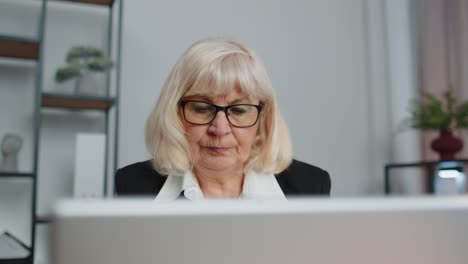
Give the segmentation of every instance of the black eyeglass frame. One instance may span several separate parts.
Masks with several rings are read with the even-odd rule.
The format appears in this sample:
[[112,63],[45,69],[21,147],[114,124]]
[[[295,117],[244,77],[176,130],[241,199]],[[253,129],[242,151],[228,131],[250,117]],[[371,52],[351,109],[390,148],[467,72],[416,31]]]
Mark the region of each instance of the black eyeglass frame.
[[[226,106],[219,106],[205,101],[191,100],[180,100],[180,105],[181,105],[184,118],[188,123],[196,125],[206,125],[212,123],[213,121],[216,117],[219,111],[223,111],[229,123],[230,124],[235,127],[240,128],[246,128],[254,126],[258,121],[260,116],[260,114],[263,109],[263,104],[256,105],[250,104],[238,104]],[[215,107],[215,112],[212,118],[209,122],[203,123],[204,124],[190,122],[186,117],[185,112],[185,105],[190,102],[200,103],[204,103],[212,106]],[[252,125],[246,126],[238,126],[232,123],[229,117],[228,110],[233,107],[237,107],[235,106],[252,106],[256,108],[257,110],[257,117],[255,121]]]

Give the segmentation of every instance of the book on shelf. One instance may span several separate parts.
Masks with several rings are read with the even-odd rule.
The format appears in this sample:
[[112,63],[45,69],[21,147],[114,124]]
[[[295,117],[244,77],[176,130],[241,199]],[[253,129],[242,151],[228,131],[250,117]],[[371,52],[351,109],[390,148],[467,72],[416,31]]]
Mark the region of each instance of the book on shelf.
[[4,232],[0,234],[0,263],[2,260],[15,259],[21,259],[26,258],[30,255],[30,251],[28,247],[24,244],[17,238],[5,230]]

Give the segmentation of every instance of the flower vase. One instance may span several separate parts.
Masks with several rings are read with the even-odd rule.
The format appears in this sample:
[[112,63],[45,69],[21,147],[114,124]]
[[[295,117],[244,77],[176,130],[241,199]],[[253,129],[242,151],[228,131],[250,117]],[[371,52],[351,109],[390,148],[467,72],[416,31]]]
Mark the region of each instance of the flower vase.
[[83,74],[82,76],[81,74],[77,76],[75,80],[74,94],[78,95],[83,93],[82,89],[83,89],[82,85],[83,81]]
[[459,138],[453,135],[453,130],[444,129],[440,131],[439,137],[438,137],[432,141],[431,146],[432,149],[439,154],[440,160],[455,160],[455,154],[460,151],[463,147],[463,141]]

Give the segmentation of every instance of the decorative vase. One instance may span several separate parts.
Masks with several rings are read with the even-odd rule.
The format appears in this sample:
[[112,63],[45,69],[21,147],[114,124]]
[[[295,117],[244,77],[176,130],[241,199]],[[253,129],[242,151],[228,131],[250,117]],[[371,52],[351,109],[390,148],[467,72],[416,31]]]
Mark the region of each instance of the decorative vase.
[[431,144],[431,148],[439,154],[440,160],[455,160],[455,154],[460,151],[463,147],[463,141],[459,138],[453,135],[453,130],[444,129],[440,131],[439,137],[433,140]]
[[96,87],[95,86],[93,82],[93,76],[90,71],[86,69],[82,69],[75,79],[75,84],[74,91],[75,95],[92,95],[96,92],[92,89]]
[[22,147],[22,139],[19,135],[13,134],[6,134],[2,140],[1,147],[1,151],[3,158],[2,163],[0,169],[4,171],[8,171],[13,172],[18,171],[18,154]]
[[81,74],[77,76],[75,80],[74,93],[77,94],[81,94],[83,93],[82,89],[83,91],[82,81],[83,83],[83,75]]
[[80,95],[91,96],[97,96],[106,94],[105,88],[105,79],[106,75],[95,73],[88,71],[82,71],[75,79],[74,94],[80,96]]

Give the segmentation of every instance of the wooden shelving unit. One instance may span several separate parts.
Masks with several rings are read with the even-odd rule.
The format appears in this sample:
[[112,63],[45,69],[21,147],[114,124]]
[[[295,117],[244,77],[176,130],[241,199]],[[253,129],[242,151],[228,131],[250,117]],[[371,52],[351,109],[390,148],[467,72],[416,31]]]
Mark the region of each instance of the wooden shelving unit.
[[[0,57],[5,58],[39,61],[40,55],[40,42],[34,39],[19,37],[16,36],[0,35]],[[33,250],[30,248],[25,246],[23,242],[6,232],[2,235],[7,235],[13,240],[15,245],[22,245],[28,252],[29,256],[22,258],[0,258],[0,264],[27,264],[32,263]],[[35,184],[36,172],[22,172],[0,171],[0,178],[5,179],[31,179],[33,184]],[[33,199],[32,203],[34,203],[35,196]]]
[[32,39],[17,37],[4,36],[0,35],[0,57],[14,58],[25,59],[38,60],[39,56],[39,52],[40,46],[38,42]]
[[89,4],[99,5],[106,6],[112,6],[114,2],[114,0],[54,0],[56,1],[60,1],[73,2]]
[[[117,150],[118,129],[118,102],[120,86],[120,59],[122,31],[123,1],[109,0],[35,0],[41,2],[40,13],[38,24],[37,39],[21,37],[4,34],[0,34],[0,58],[17,61],[25,60],[32,61],[36,67],[34,95],[34,113],[32,114],[34,131],[33,140],[33,164],[31,172],[18,172],[0,171],[0,179],[24,179],[31,182],[31,235],[27,249],[30,255],[25,258],[8,259],[0,258],[0,264],[33,264],[37,249],[36,242],[36,225],[47,225],[53,220],[47,215],[37,216],[38,176],[38,161],[41,126],[43,109],[49,108],[70,110],[75,111],[84,110],[103,111],[105,118],[104,132],[107,136],[113,128],[115,134],[114,142],[106,141],[106,149],[112,143]],[[117,72],[116,77],[107,77],[106,85],[106,96],[83,96],[43,92],[42,87],[45,61],[44,54],[46,25],[47,7],[51,2],[69,2],[70,6],[91,5],[108,11],[107,50],[109,54],[113,54],[113,42],[117,41],[118,45],[116,58]],[[106,159],[114,159],[112,172],[116,170],[117,154],[109,155],[106,151]],[[110,86],[110,78],[115,78],[115,90],[111,93]],[[117,38],[113,37],[113,26],[117,20]],[[107,172],[111,165],[106,162],[105,173],[105,182],[107,182]],[[112,129],[109,124],[112,117],[114,121]],[[103,192],[107,191],[105,184]],[[119,19],[114,19],[116,14]],[[111,114],[113,108],[115,112]],[[0,9],[2,4],[0,0]]]
[[52,108],[72,109],[79,110],[100,110],[104,111],[109,109],[114,103],[114,99],[107,97],[83,96],[78,96],[58,94],[42,93],[42,106]]

